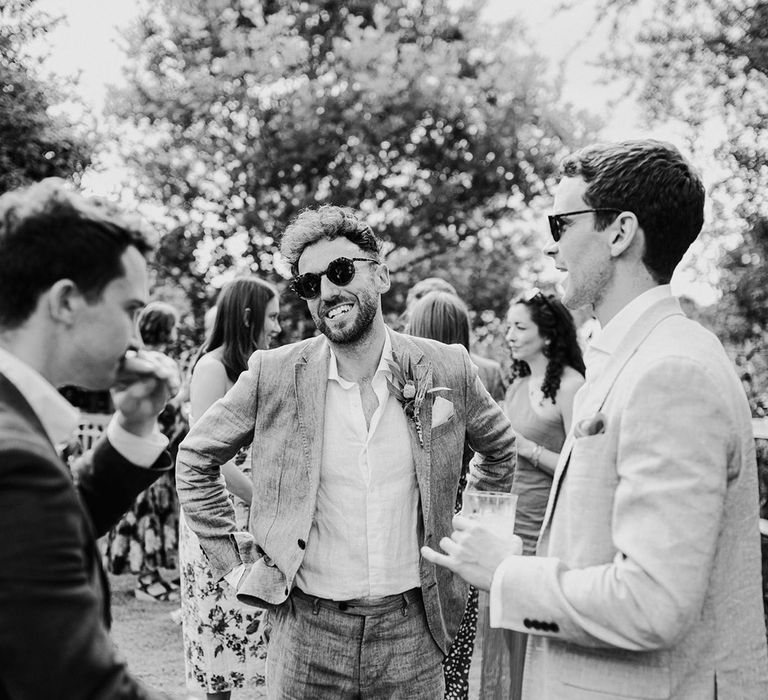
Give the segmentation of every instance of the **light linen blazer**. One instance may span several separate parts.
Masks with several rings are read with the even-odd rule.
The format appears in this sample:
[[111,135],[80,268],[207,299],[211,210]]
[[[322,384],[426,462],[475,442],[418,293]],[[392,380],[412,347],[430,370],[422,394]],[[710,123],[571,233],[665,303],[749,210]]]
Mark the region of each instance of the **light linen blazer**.
[[683,315],[677,300],[671,297],[652,306],[631,329],[591,388],[587,386],[573,425],[602,413],[606,431],[576,438],[572,429],[561,454],[538,546],[538,556],[515,558],[505,570],[500,584],[504,602],[502,626],[530,633],[523,695],[529,700],[576,700],[616,698],[673,698],[677,700],[762,700],[768,697],[768,664],[762,606],[758,516],[758,491],[750,412],[740,384],[717,338]]
[[[177,462],[177,488],[186,520],[198,536],[217,578],[241,563],[252,564],[241,580],[237,597],[256,605],[279,605],[287,599],[302,561],[315,510],[320,473],[329,353],[327,340],[321,336],[269,351],[257,351],[232,389],[197,421],[180,447]],[[433,427],[431,395],[422,403],[423,448],[419,443],[412,420],[408,423],[420,498],[420,543],[436,547],[441,538],[450,534],[465,441],[477,452],[469,481],[479,490],[510,490],[515,458],[515,435],[503,412],[484,388],[465,349],[390,331],[395,356],[410,357],[418,385],[451,388],[440,396],[452,403],[454,413]],[[446,651],[460,622],[468,590],[466,584],[446,569],[438,568],[422,559],[420,566],[421,585],[429,628],[439,647]],[[234,456],[239,448],[252,442],[253,495],[249,533],[236,532],[232,509],[218,467]]]

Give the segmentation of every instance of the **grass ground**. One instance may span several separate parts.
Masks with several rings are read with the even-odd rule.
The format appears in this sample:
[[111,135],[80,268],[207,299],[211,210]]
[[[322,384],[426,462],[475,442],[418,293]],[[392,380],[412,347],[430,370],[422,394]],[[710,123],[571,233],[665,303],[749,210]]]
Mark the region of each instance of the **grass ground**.
[[[134,597],[135,575],[128,574],[119,576],[111,576],[113,625],[112,636],[120,652],[127,662],[132,674],[148,685],[178,699],[193,698],[204,700],[204,692],[186,689],[184,672],[184,659],[181,627],[172,620],[171,615],[180,605],[176,602],[141,602]],[[259,700],[265,696],[260,693],[255,695],[254,691],[242,692],[234,691],[231,700]],[[173,578],[174,574],[168,573],[165,578]]]

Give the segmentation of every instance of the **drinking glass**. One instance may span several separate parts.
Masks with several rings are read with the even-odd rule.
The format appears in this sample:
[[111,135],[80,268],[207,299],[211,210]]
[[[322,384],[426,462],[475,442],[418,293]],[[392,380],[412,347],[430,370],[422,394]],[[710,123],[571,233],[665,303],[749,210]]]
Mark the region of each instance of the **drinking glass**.
[[518,496],[507,492],[485,491],[470,491],[466,490],[463,496],[462,514],[469,517],[481,519],[494,532],[502,538],[514,534],[514,526]]

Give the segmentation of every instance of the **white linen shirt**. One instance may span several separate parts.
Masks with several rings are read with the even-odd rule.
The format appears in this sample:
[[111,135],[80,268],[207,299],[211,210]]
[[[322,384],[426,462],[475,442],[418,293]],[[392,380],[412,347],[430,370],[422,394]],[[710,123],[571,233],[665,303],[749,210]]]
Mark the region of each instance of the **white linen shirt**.
[[397,399],[389,393],[386,380],[392,376],[386,362],[392,359],[391,340],[387,333],[380,362],[371,383],[379,403],[367,428],[358,383],[348,381],[339,375],[335,355],[331,352],[329,364],[320,477],[315,515],[307,541],[303,562],[297,573],[296,585],[306,593],[328,599],[341,600],[392,595],[420,586],[419,565],[419,494],[406,414]]

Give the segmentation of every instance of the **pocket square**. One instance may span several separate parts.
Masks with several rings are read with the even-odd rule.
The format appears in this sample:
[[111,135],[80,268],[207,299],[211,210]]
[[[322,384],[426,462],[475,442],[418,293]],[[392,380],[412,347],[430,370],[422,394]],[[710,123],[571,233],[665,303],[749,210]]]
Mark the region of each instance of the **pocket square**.
[[604,433],[606,431],[607,421],[606,417],[603,413],[599,412],[593,416],[580,420],[576,425],[574,429],[574,436],[578,438],[591,436]]
[[432,408],[432,416],[431,425],[433,429],[447,422],[454,414],[454,406],[452,402],[439,396],[435,398]]

